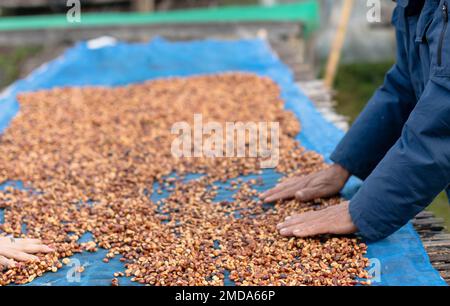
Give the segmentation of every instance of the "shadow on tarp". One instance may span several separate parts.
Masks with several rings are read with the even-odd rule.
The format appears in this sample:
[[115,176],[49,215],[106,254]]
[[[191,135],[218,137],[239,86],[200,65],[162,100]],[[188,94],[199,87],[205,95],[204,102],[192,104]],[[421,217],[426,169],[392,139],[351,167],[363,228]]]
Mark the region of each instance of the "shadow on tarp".
[[[245,71],[272,78],[281,87],[286,109],[291,110],[301,122],[302,131],[297,138],[307,148],[324,155],[327,161],[330,154],[344,133],[322,117],[305,95],[295,85],[291,71],[278,58],[264,41],[258,40],[221,41],[212,40],[183,42],[169,42],[158,38],[146,43],[109,43],[103,46],[81,43],[66,51],[64,55],[34,71],[28,78],[18,81],[8,88],[0,97],[0,133],[6,128],[19,109],[15,96],[19,93],[64,86],[86,86],[90,85],[117,86],[159,78],[186,76],[235,71]],[[418,236],[410,223],[387,239],[374,243],[369,243],[367,258],[373,258],[379,261],[381,269],[380,281],[373,285],[446,285],[437,271],[433,268]],[[113,273],[121,268],[113,263],[104,264],[101,260],[104,256],[100,253],[79,255],[82,261],[86,255],[91,264],[82,275],[80,284],[84,285],[109,284]],[[61,273],[48,274],[32,282],[33,285],[60,284],[71,285]],[[344,190],[344,195],[350,199],[360,184],[359,180],[352,178]]]

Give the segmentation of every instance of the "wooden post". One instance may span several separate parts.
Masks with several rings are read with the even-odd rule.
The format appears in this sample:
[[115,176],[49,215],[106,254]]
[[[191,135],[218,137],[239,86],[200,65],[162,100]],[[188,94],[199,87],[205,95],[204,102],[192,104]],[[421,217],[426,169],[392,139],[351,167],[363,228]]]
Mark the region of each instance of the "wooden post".
[[134,6],[134,10],[141,12],[150,12],[154,11],[155,5],[154,0],[134,0],[133,2]]
[[344,44],[349,21],[351,16],[352,8],[355,0],[344,0],[341,16],[338,27],[336,35],[330,50],[330,54],[327,63],[324,82],[327,87],[332,88],[333,86],[341,55],[342,49]]

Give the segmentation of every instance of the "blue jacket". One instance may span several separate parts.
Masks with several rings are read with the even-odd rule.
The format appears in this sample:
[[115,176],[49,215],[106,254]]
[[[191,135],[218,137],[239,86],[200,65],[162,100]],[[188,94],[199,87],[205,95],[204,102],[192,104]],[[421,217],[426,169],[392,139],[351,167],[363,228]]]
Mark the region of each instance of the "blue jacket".
[[369,240],[377,240],[392,234],[430,204],[439,193],[450,186],[450,29],[449,22],[450,0],[399,0],[393,16],[397,40],[397,62],[386,75],[384,83],[376,92],[344,138],[337,147],[331,157],[334,162],[341,165],[354,175],[364,180],[363,185],[350,202],[350,214],[361,235]]

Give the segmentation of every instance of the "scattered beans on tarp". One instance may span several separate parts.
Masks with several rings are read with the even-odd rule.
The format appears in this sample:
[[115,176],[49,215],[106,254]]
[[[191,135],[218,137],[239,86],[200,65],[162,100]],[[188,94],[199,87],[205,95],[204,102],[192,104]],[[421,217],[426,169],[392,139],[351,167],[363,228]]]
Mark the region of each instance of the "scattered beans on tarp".
[[[264,205],[258,201],[256,187],[264,183],[263,177],[247,181],[237,180],[229,189],[236,191],[231,201],[215,201],[215,196],[227,189],[216,184],[244,175],[261,174],[260,158],[243,158],[173,157],[170,147],[175,135],[171,134],[171,125],[183,121],[193,124],[193,114],[202,114],[204,122],[280,122],[280,160],[276,170],[286,176],[305,175],[327,167],[319,153],[305,150],[294,138],[300,131],[300,124],[292,113],[285,110],[278,86],[271,79],[243,73],[226,74],[156,80],[137,85],[109,88],[104,87],[58,88],[19,95],[20,110],[0,139],[0,182],[21,181],[25,188],[21,190],[12,187],[0,192],[0,207],[4,209],[4,223],[0,225],[0,234],[42,239],[56,250],[50,254],[38,254],[39,261],[26,263],[0,272],[0,285],[27,283],[49,271],[56,271],[76,253],[97,251],[99,247],[108,250],[105,263],[117,256],[126,269],[111,276],[113,286],[120,285],[117,277],[126,276],[135,282],[152,285],[223,285],[227,277],[237,285],[354,285],[367,276],[366,246],[355,237],[336,237],[326,236],[303,239],[280,237],[275,226],[288,215],[341,203],[338,197],[303,203],[293,200]],[[182,179],[189,173],[204,174],[200,178],[186,182]],[[78,239],[89,231],[93,236],[93,241],[80,243]],[[151,200],[151,194],[162,194],[165,189],[169,196],[156,201]],[[26,223],[26,233],[21,232]]]

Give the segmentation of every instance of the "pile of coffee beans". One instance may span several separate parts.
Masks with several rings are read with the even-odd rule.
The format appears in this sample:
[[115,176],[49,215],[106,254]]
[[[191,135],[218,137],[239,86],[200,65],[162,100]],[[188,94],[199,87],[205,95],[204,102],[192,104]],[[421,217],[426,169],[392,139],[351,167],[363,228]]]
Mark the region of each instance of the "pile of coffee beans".
[[[280,126],[278,171],[286,176],[305,175],[328,167],[320,155],[304,149],[294,138],[300,131],[300,124],[292,113],[285,110],[278,86],[271,79],[240,73],[156,80],[142,84],[111,88],[96,87],[60,88],[19,95],[20,111],[0,139],[0,182],[22,181],[25,189],[9,188],[0,192],[0,208],[4,209],[4,223],[0,225],[0,234],[41,239],[56,250],[50,254],[38,254],[39,260],[0,272],[0,285],[27,283],[47,272],[56,271],[76,252],[95,252],[100,247],[108,250],[104,263],[118,256],[126,268],[111,275],[111,285],[119,285],[120,278],[127,276],[136,282],[152,285],[223,285],[226,279],[237,285],[353,285],[367,276],[366,246],[354,237],[284,238],[277,233],[276,225],[288,215],[341,203],[338,197],[303,203],[293,200],[264,205],[258,201],[258,189],[264,184],[260,157],[174,157],[171,150],[173,140],[178,136],[171,133],[172,126],[178,121],[194,125],[194,114],[201,114],[204,122],[217,122],[225,126],[226,122],[278,122]],[[221,192],[235,192],[231,201],[215,201]],[[88,232],[92,233],[94,241],[80,244],[79,237]],[[245,181],[238,178],[250,174],[262,177]],[[199,178],[192,180],[185,179],[189,173],[201,174]],[[151,199],[164,193],[169,195],[158,200]],[[232,180],[229,187],[218,184]]]

